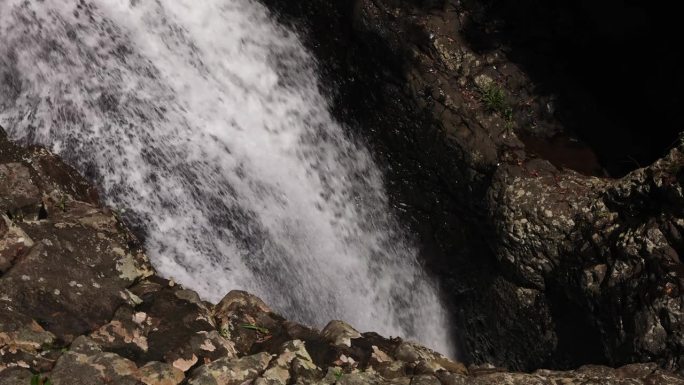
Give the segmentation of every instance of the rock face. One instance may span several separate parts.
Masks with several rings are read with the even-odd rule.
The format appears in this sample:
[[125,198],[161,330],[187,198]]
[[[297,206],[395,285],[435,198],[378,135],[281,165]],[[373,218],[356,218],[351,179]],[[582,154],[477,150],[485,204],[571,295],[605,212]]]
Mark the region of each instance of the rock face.
[[684,369],[684,264],[683,222],[684,144],[679,139],[661,160],[617,180],[605,177],[595,154],[568,132],[555,114],[554,97],[540,93],[525,71],[507,58],[505,49],[475,50],[464,36],[477,10],[477,2],[384,0],[312,1],[265,0],[282,19],[300,29],[318,58],[338,118],[361,130],[375,148],[379,162],[388,165],[387,182],[395,203],[421,238],[424,259],[442,281],[442,285],[453,306],[466,360],[529,370],[541,367],[574,367],[587,363],[624,364],[649,360],[671,369]]
[[[4,262],[0,282],[0,385],[15,385],[48,382],[57,385],[129,384],[134,385],[241,385],[333,384],[344,385],[369,384],[423,385],[512,384],[684,384],[684,378],[663,370],[655,364],[635,364],[616,369],[598,366],[585,367],[569,372],[539,371],[531,374],[507,372],[492,366],[467,367],[424,347],[399,339],[386,339],[374,333],[360,333],[342,321],[333,321],[321,331],[291,322],[276,314],[260,299],[240,290],[231,292],[217,305],[203,302],[196,293],[157,276],[134,238],[112,212],[99,206],[87,184],[67,166],[43,149],[22,150],[7,141],[3,134],[0,138],[0,169],[2,216],[0,231],[0,252]],[[51,172],[40,166],[49,163]]]

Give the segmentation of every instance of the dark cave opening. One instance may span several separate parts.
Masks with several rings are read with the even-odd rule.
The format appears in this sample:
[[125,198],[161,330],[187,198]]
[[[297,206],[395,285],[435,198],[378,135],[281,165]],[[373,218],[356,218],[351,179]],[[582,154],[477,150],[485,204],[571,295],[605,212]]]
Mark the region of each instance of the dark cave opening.
[[469,15],[464,32],[473,48],[479,52],[503,48],[511,60],[519,64],[534,81],[540,94],[553,95],[557,101],[556,116],[569,131],[593,149],[606,173],[613,177],[620,177],[637,168],[646,166],[662,156],[676,143],[678,135],[684,128],[680,114],[683,106],[684,73],[677,66],[678,13],[674,11],[674,5],[635,0],[609,0],[598,2],[586,0],[465,0],[459,4]]

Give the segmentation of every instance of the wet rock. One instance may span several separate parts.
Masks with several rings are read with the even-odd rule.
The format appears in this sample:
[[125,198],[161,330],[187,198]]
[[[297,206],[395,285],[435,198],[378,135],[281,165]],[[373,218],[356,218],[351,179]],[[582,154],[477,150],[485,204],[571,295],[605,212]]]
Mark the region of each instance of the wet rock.
[[157,362],[149,362],[139,369],[138,374],[141,382],[147,385],[178,385],[182,383],[185,378],[183,371],[165,363]]
[[51,357],[47,356],[46,351],[52,348],[56,341],[56,337],[53,334],[46,331],[32,319],[18,312],[7,309],[0,309],[0,367],[17,367],[30,368],[36,371],[47,371],[51,369],[54,363]]
[[7,322],[8,320],[11,322],[20,319],[17,314],[8,316],[8,311],[1,311],[0,314],[0,345],[35,352],[51,345],[55,342],[55,335],[46,331],[38,324],[33,320],[29,320],[22,317],[21,324]]
[[141,323],[145,329],[149,350],[140,357],[144,361],[154,360],[167,362],[185,370],[199,362],[200,364],[222,358],[232,358],[236,356],[236,351],[233,342],[220,335],[212,317],[212,311],[207,304],[201,301],[196,293],[188,291],[177,285],[171,287],[167,285],[157,292],[147,294],[142,296],[143,303],[135,309],[137,313],[130,315],[138,320],[145,319]]
[[[115,311],[126,299],[125,290],[137,280],[152,273],[145,256],[136,251],[128,249],[126,236],[117,229],[116,221],[110,221],[106,229],[92,227],[92,223],[83,224],[83,220],[90,220],[99,213],[96,208],[84,203],[73,202],[68,212],[53,216],[53,220],[20,224],[22,230],[32,239],[40,240],[0,278],[0,289],[16,309],[31,314],[49,330],[65,341],[107,322]],[[90,305],[98,302],[97,308]],[[52,321],[59,319],[58,324]]]
[[194,370],[189,377],[188,385],[239,385],[246,381],[253,380],[263,373],[266,369],[271,360],[271,355],[267,353],[259,353],[254,355],[240,358],[223,358],[202,366]]
[[462,385],[466,384],[469,379],[467,376],[461,374],[457,374],[445,371],[438,371],[435,375],[439,380],[442,385]]
[[3,181],[0,185],[1,226],[0,231],[0,292],[4,293],[0,308],[30,315],[36,322],[67,344],[77,336],[97,328],[110,321],[115,310],[127,300],[126,290],[138,280],[152,274],[152,269],[145,255],[137,248],[135,239],[111,212],[88,202],[87,183],[70,168],[43,149],[23,150],[8,142],[3,133],[0,137],[0,174]]
[[336,320],[329,322],[321,332],[324,338],[334,345],[351,347],[351,340],[357,338],[361,338],[361,334],[348,324],[342,321]]
[[170,286],[159,278],[143,281],[131,288],[131,294],[139,299],[134,303],[125,305],[119,308],[111,321],[92,333],[90,337],[97,342],[105,349],[116,353],[133,360],[139,364],[151,361],[160,361],[168,363],[185,372],[197,364],[207,363],[220,358],[235,357],[236,353],[233,343],[222,336],[216,329],[212,316],[210,306],[201,300],[198,295],[177,285]]
[[441,385],[441,383],[435,376],[422,374],[423,375],[417,375],[412,377],[410,385]]
[[34,244],[33,240],[19,227],[13,224],[7,216],[0,214],[0,274],[5,272],[13,265],[15,260],[22,257]]
[[391,360],[373,364],[372,368],[380,374],[383,378],[391,380],[407,376],[408,369],[406,363],[399,361],[395,361]]
[[455,362],[436,352],[416,344],[408,342],[404,342],[395,350],[394,355],[397,359],[405,362],[414,364],[419,372],[426,373],[434,373],[441,370],[445,370],[454,373],[463,374],[467,374],[467,370],[463,364]]
[[217,326],[221,334],[235,343],[235,347],[239,355],[251,354],[254,346],[266,342],[277,342],[274,336],[285,334],[282,317],[274,314],[268,306],[260,299],[243,291],[231,291],[215,306],[214,315],[218,324]]
[[344,373],[340,375],[334,374],[337,378],[336,385],[370,385],[381,384],[383,381],[383,379],[374,373],[370,372],[354,372],[352,373]]
[[101,351],[98,346],[81,336],[74,349],[64,353],[57,362],[54,369],[48,376],[54,385],[91,385],[95,383],[113,383],[125,385],[142,385],[138,378],[138,369],[135,363],[112,353]]
[[19,217],[23,217],[24,214],[22,210],[26,210],[27,214],[32,213],[41,202],[41,192],[33,181],[30,169],[21,163],[7,163],[5,164],[0,164],[0,210],[3,212],[10,212]]
[[295,382],[301,384],[308,384],[322,377],[322,371],[315,365],[306,349],[304,342],[299,340],[287,341],[281,348],[279,353],[271,362],[267,370],[255,381],[255,385],[285,385]]
[[131,307],[123,305],[116,313],[113,320],[102,326],[90,335],[91,339],[107,350],[115,352],[129,358],[134,357],[139,357],[148,352],[149,348],[147,340],[147,329],[151,328],[152,320],[143,312],[135,312]]

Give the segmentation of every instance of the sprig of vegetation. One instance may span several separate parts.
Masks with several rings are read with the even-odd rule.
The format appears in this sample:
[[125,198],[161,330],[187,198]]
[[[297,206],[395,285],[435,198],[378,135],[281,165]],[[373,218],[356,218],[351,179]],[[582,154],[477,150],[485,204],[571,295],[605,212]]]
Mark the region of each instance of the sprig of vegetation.
[[258,333],[265,334],[270,334],[270,333],[269,329],[255,325],[256,324],[241,324],[240,327],[251,330],[257,331]]
[[480,87],[481,99],[486,109],[491,112],[499,113],[506,122],[507,127],[511,128],[513,124],[514,112],[513,108],[507,100],[505,92],[502,88],[493,83]]
[[508,106],[506,101],[506,97],[504,91],[499,87],[493,84],[489,84],[481,88],[481,94],[482,100],[486,108],[491,111],[500,112],[504,111]]
[[39,374],[36,374],[32,376],[31,380],[30,385],[52,385],[52,383],[50,379],[46,377],[44,377]]
[[223,337],[228,339],[229,337],[230,339],[230,332],[228,328],[227,327],[223,327],[219,330],[219,334]]
[[65,194],[62,194],[60,198],[60,200],[57,204],[57,207],[61,209],[64,212],[66,212],[66,199],[67,199]]

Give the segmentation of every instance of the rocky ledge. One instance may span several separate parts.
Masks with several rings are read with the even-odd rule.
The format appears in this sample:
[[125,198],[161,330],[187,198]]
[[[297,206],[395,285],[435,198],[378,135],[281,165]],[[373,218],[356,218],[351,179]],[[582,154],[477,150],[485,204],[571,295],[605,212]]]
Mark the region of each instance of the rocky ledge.
[[616,369],[600,366],[586,366],[567,372],[540,370],[533,373],[513,373],[488,365],[466,367],[424,347],[398,338],[385,338],[375,333],[360,333],[341,321],[331,321],[322,332],[287,320],[272,311],[262,300],[243,291],[231,291],[217,306],[203,301],[198,294],[156,275],[139,244],[114,212],[99,205],[96,192],[72,169],[42,148],[22,149],[9,142],[0,130],[0,385],[92,385],[97,384],[196,385],[387,384],[406,385],[517,384],[684,384],[684,378],[660,369],[656,364],[633,364]]
[[[565,123],[568,114],[580,127],[586,116],[576,112],[591,106],[562,111],[552,89],[546,92],[512,56],[506,44],[493,44],[484,51],[473,45],[472,35],[504,36],[503,23],[488,14],[485,3],[495,10],[502,2],[441,0],[314,0],[303,2],[263,0],[281,19],[297,28],[318,59],[336,116],[368,138],[380,163],[386,164],[388,189],[397,208],[419,236],[424,260],[440,281],[453,310],[465,361],[490,362],[525,371],[543,367],[570,368],[593,362],[611,365],[654,361],[666,368],[684,371],[684,177],[684,142],[680,139],[658,151],[662,158],[648,167],[637,169],[620,178],[608,178],[598,160],[602,156],[581,142]],[[540,9],[552,9],[548,17],[573,20],[554,5],[565,2],[549,2]],[[533,2],[504,2],[524,15],[523,5]],[[644,137],[661,130],[661,126],[643,127]],[[614,140],[605,147],[616,147],[623,141]]]

